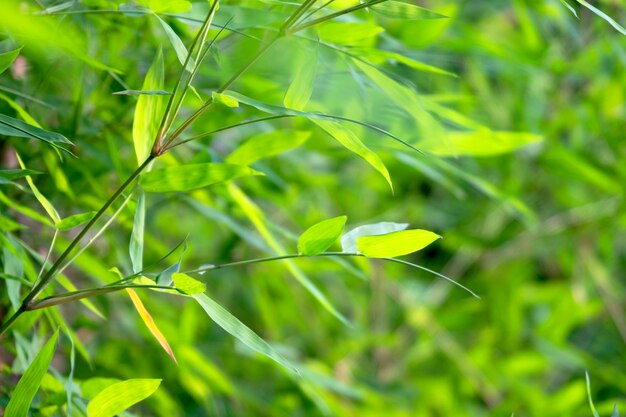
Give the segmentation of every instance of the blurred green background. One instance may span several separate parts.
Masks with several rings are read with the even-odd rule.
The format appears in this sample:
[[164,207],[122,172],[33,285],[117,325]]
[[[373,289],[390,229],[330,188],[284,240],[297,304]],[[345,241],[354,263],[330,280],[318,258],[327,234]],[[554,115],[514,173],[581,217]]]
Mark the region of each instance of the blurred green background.
[[[418,4],[448,18],[403,20],[365,10],[280,41],[231,88],[247,96],[279,106],[296,70],[313,55],[318,57],[315,89],[307,110],[338,114],[381,126],[427,151],[422,156],[362,127],[351,126],[387,165],[393,182],[393,193],[379,173],[302,117],[282,119],[225,131],[171,152],[158,164],[221,161],[247,138],[265,132],[310,131],[306,144],[252,165],[267,175],[185,194],[150,194],[147,199],[145,263],[152,264],[187,237],[182,269],[296,251],[296,237],[310,225],[327,218],[348,215],[348,228],[386,220],[440,233],[444,239],[406,259],[451,277],[481,295],[481,300],[430,274],[399,265],[364,259],[309,259],[293,261],[298,270],[278,261],[202,274],[210,295],[304,370],[300,378],[250,351],[217,326],[192,302],[153,292],[139,293],[178,358],[178,366],[160,349],[123,292],[92,300],[107,318],[101,320],[78,302],[58,309],[83,344],[76,356],[74,378],[85,401],[103,379],[163,378],[159,391],[134,410],[134,415],[183,416],[544,416],[589,416],[584,370],[590,373],[592,394],[600,415],[607,415],[626,393],[624,291],[626,244],[623,192],[626,181],[626,38],[593,12],[571,1],[578,19],[558,0],[423,1]],[[1,52],[23,45],[20,58],[0,78],[0,112],[17,118],[23,108],[41,124],[72,139],[78,158],[57,159],[51,149],[3,139],[3,166],[15,167],[11,149],[19,149],[27,167],[48,173],[34,177],[38,186],[63,216],[96,209],[136,166],[131,134],[136,97],[111,93],[139,88],[158,48],[164,48],[166,88],[171,89],[181,67],[162,24],[151,12],[132,13],[113,0],[84,0],[66,3],[41,0],[0,5]],[[196,87],[201,97],[231,76],[268,39],[293,6],[287,1],[224,1],[214,21],[237,31],[224,31],[199,74]],[[112,228],[65,273],[80,288],[114,280],[112,266],[130,274],[128,243],[133,220],[132,202]],[[15,203],[44,213],[31,193],[3,184],[1,214],[26,226],[20,230],[4,223],[5,267],[8,241],[16,242],[25,276],[33,278],[39,264],[26,247],[44,255],[54,230],[15,210]],[[33,313],[20,320],[0,352],[0,394],[5,404],[17,379],[51,331],[50,316]],[[72,344],[63,337],[32,415],[61,415]],[[143,1],[188,45],[208,9],[208,3],[194,3],[190,12],[172,2]],[[239,108],[218,107],[191,128],[197,134],[265,114],[243,104]],[[305,273],[353,325],[348,327],[331,315],[293,278]],[[626,22],[626,9],[620,0],[593,2],[618,22]],[[387,78],[377,84],[346,52],[376,63]],[[34,12],[62,4],[49,15],[18,17],[17,8]],[[182,111],[188,116],[201,102],[191,94]],[[454,141],[454,133],[478,145],[465,148]],[[6,317],[10,304],[7,292],[1,290],[2,310]],[[57,250],[68,244],[73,232],[58,237]],[[354,2],[336,1],[327,10],[334,11]],[[379,51],[402,54],[406,61]]]

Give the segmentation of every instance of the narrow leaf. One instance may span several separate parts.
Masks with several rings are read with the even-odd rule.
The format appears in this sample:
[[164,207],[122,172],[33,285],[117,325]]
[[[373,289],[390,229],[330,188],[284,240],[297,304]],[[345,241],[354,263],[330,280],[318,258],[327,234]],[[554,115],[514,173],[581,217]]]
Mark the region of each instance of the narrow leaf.
[[266,356],[292,372],[297,374],[298,370],[284,358],[270,345],[229,312],[216,302],[205,294],[196,294],[192,296],[200,305],[214,322],[230,334],[235,337],[251,349]]
[[11,398],[3,414],[8,417],[27,417],[30,405],[36,394],[43,379],[46,374],[52,360],[58,335],[58,329],[43,347],[20,379],[17,385],[11,394]]
[[174,192],[187,191],[229,181],[240,177],[254,175],[263,175],[263,174],[248,167],[240,165],[220,163],[201,163],[169,167],[152,171],[143,175],[141,183],[146,192]]
[[2,114],[0,114],[0,135],[5,135],[11,137],[19,137],[36,139],[47,143],[61,150],[68,152],[68,151],[60,145],[72,145],[72,143],[65,137],[59,133],[51,132]]
[[194,279],[186,274],[177,272],[172,275],[175,288],[186,294],[190,295],[202,293],[206,292],[206,285],[199,281]]
[[121,382],[112,384],[100,391],[89,403],[87,407],[87,411],[88,417],[112,417],[124,411],[133,405],[143,400],[153,394],[159,387],[161,379],[131,379]]
[[239,101],[234,98],[222,93],[214,92],[212,92],[212,98],[214,102],[222,104],[226,106],[226,107],[235,108],[239,107]]
[[592,400],[591,393],[590,380],[589,375],[587,371],[585,371],[586,383],[588,401],[594,417],[600,417],[596,409]]
[[312,120],[315,123],[323,129],[342,145],[365,160],[383,176],[393,191],[393,185],[388,170],[378,155],[366,146],[357,136],[353,131],[335,121],[321,120]]
[[[133,139],[136,156],[139,165],[143,163],[149,155],[158,131],[165,104],[164,97],[160,95],[140,95],[136,106],[133,124]],[[158,91],[163,89],[164,81],[164,69],[163,58],[161,49],[159,49],[156,56],[147,73],[142,87],[142,91]]]
[[595,7],[584,0],[575,0],[580,4],[587,8],[600,17],[606,21],[612,26],[619,32],[624,35],[626,35],[626,29],[605,13]]
[[578,18],[578,15],[576,11],[567,1],[568,0],[560,0],[563,5],[577,18]]
[[176,358],[167,340],[158,327],[136,292],[130,288],[125,288],[130,297],[135,307],[146,326],[168,355],[177,363]]
[[305,232],[301,234],[298,240],[298,251],[304,255],[313,256],[320,254],[330,247],[337,239],[343,231],[347,219],[346,215],[328,219],[320,222],[308,228]]
[[29,169],[10,169],[8,170],[0,170],[0,178],[11,180],[19,179],[27,176],[38,175],[42,174],[42,172],[36,171]]
[[409,254],[420,250],[442,237],[430,231],[419,229],[413,230],[404,230],[376,236],[364,236],[357,238],[357,246],[359,251],[368,257],[379,258],[389,258]]
[[300,61],[296,68],[296,72],[283,100],[285,107],[297,110],[303,110],[306,105],[309,101],[312,94],[317,70],[318,51],[317,50],[313,53],[307,53],[306,58],[300,59]]
[[65,231],[85,223],[91,220],[95,216],[96,212],[91,210],[90,212],[82,213],[70,216],[63,219],[56,224],[57,229],[61,231]]
[[386,234],[403,230],[404,230],[410,225],[407,223],[379,222],[379,223],[363,225],[355,228],[345,234],[341,238],[342,251],[348,253],[354,253],[358,252],[357,241],[358,238],[364,236],[373,236]]
[[[26,180],[31,190],[35,196],[38,201],[56,225],[61,219],[57,211],[47,198],[41,193],[32,180],[31,176],[25,176]],[[16,152],[15,154],[17,158],[19,164],[22,169],[26,169],[26,168],[19,154]]]
[[128,95],[132,96],[149,95],[171,95],[172,93],[162,90],[124,90],[116,92],[112,94],[117,95]]
[[231,153],[226,159],[226,162],[244,165],[249,165],[259,160],[269,157],[274,156],[301,145],[310,138],[312,132],[306,131],[282,130],[277,130],[271,132],[263,133],[254,136],[248,139]]
[[183,66],[187,62],[186,70],[191,72],[195,66],[195,62],[193,57],[189,57],[189,61],[187,58],[188,52],[184,44],[180,38],[168,23],[167,23],[157,15],[155,15],[161,24],[174,50],[179,61]]
[[6,52],[0,53],[0,74],[1,74],[10,67],[18,56],[22,48],[21,47],[14,50]]
[[434,19],[447,18],[447,16],[441,14],[426,8],[414,5],[407,2],[390,0],[371,6],[372,11],[376,12],[387,17],[398,19],[417,20]]
[[133,269],[133,273],[137,273],[143,269],[144,232],[145,224],[145,195],[144,191],[140,189],[138,193],[138,197],[129,247],[130,256]]
[[483,129],[471,132],[451,132],[446,134],[445,140],[437,142],[431,141],[424,141],[417,144],[421,149],[439,156],[449,156],[453,157],[466,155],[468,156],[485,157],[499,155],[512,152],[520,148],[533,143],[540,143],[543,139],[541,136],[529,133],[511,132],[496,132],[486,129]]

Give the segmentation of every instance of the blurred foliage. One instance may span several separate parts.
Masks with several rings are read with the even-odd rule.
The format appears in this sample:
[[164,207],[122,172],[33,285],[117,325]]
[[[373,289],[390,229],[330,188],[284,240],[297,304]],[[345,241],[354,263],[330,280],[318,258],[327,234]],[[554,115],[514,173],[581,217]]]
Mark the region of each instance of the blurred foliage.
[[[176,364],[153,337],[124,291],[92,298],[92,305],[77,302],[24,314],[4,337],[0,349],[0,410],[6,406],[18,380],[57,327],[61,326],[56,354],[31,409],[32,416],[85,415],[87,402],[116,382],[138,378],[163,380],[154,394],[125,415],[168,416],[488,416],[589,416],[584,371],[589,370],[597,413],[608,416],[625,391],[626,329],[623,272],[626,262],[626,212],[622,196],[626,182],[624,123],[626,116],[626,37],[581,2],[552,0],[422,1],[422,12],[406,20],[373,6],[282,38],[229,88],[251,99],[233,103],[226,93],[181,139],[272,114],[254,101],[329,114],[371,123],[425,151],[422,155],[363,125],[344,122],[383,161],[393,183],[393,192],[382,174],[329,136],[329,122],[301,117],[278,118],[223,131],[175,148],[155,162],[155,170],[179,164],[238,161],[266,174],[184,193],[147,193],[143,262],[161,270],[182,258],[182,271],[235,261],[297,252],[298,235],[321,220],[347,215],[346,229],[386,220],[442,234],[443,239],[406,259],[455,279],[480,295],[480,300],[434,275],[398,264],[360,258],[326,257],[245,265],[196,274],[213,297],[300,369],[300,376],[255,353],[220,328],[191,300],[147,290],[135,290],[177,358]],[[2,169],[18,169],[17,150],[33,181],[50,206],[45,209],[25,179],[0,178],[0,219],[3,273],[0,277],[0,318],[8,318],[37,276],[51,241],[54,260],[77,234],[76,229],[56,233],[46,212],[63,217],[96,211],[137,166],[133,140],[133,122],[138,96],[114,92],[142,90],[148,69],[162,49],[166,92],[172,92],[182,65],[173,45],[178,37],[189,46],[209,9],[208,2],[86,0],[5,2],[0,6],[1,54],[22,47],[15,62],[0,76],[0,113],[62,134],[75,144],[72,157],[40,142],[2,138]],[[187,118],[273,37],[295,6],[293,2],[277,0],[222,1],[208,39],[226,25],[202,66],[180,113]],[[126,276],[137,271],[128,252],[137,202],[132,198],[108,230],[66,270],[44,295],[116,282],[115,266]],[[616,22],[626,22],[626,10],[620,0],[602,0],[593,3]],[[331,314],[300,284],[304,278],[314,283],[349,325]],[[313,79],[314,89],[285,95],[296,77]],[[309,20],[358,3],[337,0]],[[158,260],[186,240],[166,262]],[[269,157],[256,159],[253,144]],[[311,95],[302,105],[292,94]]]

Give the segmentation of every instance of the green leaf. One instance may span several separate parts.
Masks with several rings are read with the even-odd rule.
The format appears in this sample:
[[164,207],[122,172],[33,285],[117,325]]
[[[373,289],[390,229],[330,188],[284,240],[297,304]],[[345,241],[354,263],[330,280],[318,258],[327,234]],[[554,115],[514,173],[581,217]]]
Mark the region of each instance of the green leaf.
[[[59,215],[57,211],[47,198],[41,193],[32,180],[31,176],[25,176],[26,180],[33,193],[38,201],[56,225],[61,220]],[[26,169],[26,168],[18,152],[15,153],[19,164],[22,169]]]
[[39,175],[43,172],[36,171],[29,169],[10,169],[8,170],[0,170],[0,177],[9,180],[13,180],[22,178],[28,176],[35,175]]
[[318,53],[317,48],[314,53],[306,53],[305,57],[301,57],[297,66],[294,78],[287,91],[283,100],[285,107],[297,110],[303,110],[306,105],[309,101],[312,94],[317,70]]
[[509,132],[496,132],[486,129],[482,129],[471,132],[453,132],[447,133],[445,140],[439,142],[427,141],[420,142],[418,146],[425,151],[441,156],[451,157],[464,156],[486,157],[504,154],[512,152],[531,143],[540,143],[543,139],[541,136],[529,133]]
[[619,413],[618,409],[617,404],[614,404],[614,405],[611,417],[619,417]]
[[96,212],[94,210],[89,212],[81,213],[67,217],[63,219],[56,224],[57,229],[61,231],[65,231],[85,223],[91,220],[95,216]]
[[586,380],[586,384],[588,400],[591,409],[594,417],[600,417],[596,409],[592,400],[591,393],[590,380],[589,375],[587,371],[585,371]]
[[10,67],[15,60],[18,56],[22,48],[21,47],[14,50],[6,52],[0,53],[0,74],[1,74]]
[[257,352],[268,357],[289,370],[297,374],[297,369],[288,361],[284,358],[270,345],[220,305],[205,294],[196,294],[191,296],[196,300],[209,316],[212,320],[227,332],[238,339],[245,345]]
[[186,294],[191,295],[202,293],[206,292],[206,285],[203,283],[187,275],[187,274],[175,272],[172,276],[175,287]]
[[426,8],[414,5],[406,2],[390,0],[371,6],[372,11],[376,12],[387,17],[398,19],[417,20],[448,18],[446,16]]
[[259,160],[269,157],[274,156],[301,145],[310,138],[312,132],[306,131],[280,130],[255,135],[248,139],[231,153],[226,159],[226,162],[244,165],[249,165]]
[[46,374],[52,360],[58,335],[58,329],[43,347],[20,379],[17,385],[11,394],[9,402],[3,414],[8,417],[27,417],[30,405],[36,394],[43,379]]
[[170,167],[151,171],[143,175],[141,183],[145,191],[150,192],[174,192],[187,191],[229,181],[240,177],[254,175],[263,175],[263,174],[248,167],[234,164],[218,163],[203,163],[199,164],[192,164]]
[[143,5],[149,8],[156,13],[180,13],[188,11],[191,7],[191,3],[186,0],[138,0],[137,4]]
[[144,191],[140,189],[138,193],[138,197],[130,243],[129,248],[130,257],[133,269],[133,273],[137,273],[143,269],[144,232],[145,224],[145,195]]
[[359,251],[368,257],[379,258],[387,258],[405,255],[418,251],[442,237],[430,231],[419,229],[412,230],[404,230],[376,236],[364,236],[357,238],[357,246]]
[[578,18],[578,15],[576,11],[567,1],[568,0],[560,0],[563,5],[577,18]]
[[373,46],[376,42],[376,38],[378,34],[384,32],[384,28],[373,23],[353,22],[337,22],[331,21],[319,26],[319,36],[321,40],[328,43],[350,46],[363,46],[361,47]]
[[226,107],[235,108],[239,107],[239,101],[225,94],[216,92],[212,92],[212,98],[214,102],[222,104],[226,106]]
[[298,251],[304,255],[313,256],[320,254],[330,247],[342,233],[348,216],[340,216],[330,219],[324,220],[308,228],[305,232],[301,234],[298,240]]
[[87,411],[88,417],[112,417],[126,410],[133,405],[143,400],[153,394],[157,389],[161,383],[161,379],[131,379],[107,386],[90,401],[87,407]]
[[[174,31],[168,23],[167,23],[157,15],[155,15],[161,24],[172,46],[181,65],[185,65],[186,59],[187,61],[188,52],[184,44],[178,35]],[[195,61],[191,56],[187,64],[186,70],[191,72],[195,66]]]
[[111,94],[118,95],[128,95],[132,96],[149,95],[171,95],[172,93],[162,90],[121,90],[123,91],[118,91]]
[[314,120],[312,121],[323,129],[342,145],[365,160],[383,176],[393,191],[393,185],[388,170],[378,155],[366,146],[357,136],[353,131],[336,121],[320,120]]
[[345,234],[341,238],[342,251],[348,253],[354,253],[358,252],[357,241],[358,238],[364,236],[370,236],[381,235],[404,230],[410,225],[407,223],[379,222],[379,223],[363,225],[355,228]]
[[363,49],[359,51],[359,54],[370,59],[386,59],[397,62],[419,71],[456,77],[456,74],[450,72],[442,69],[416,60],[399,53],[372,48],[370,49]]
[[54,147],[67,152],[70,152],[60,145],[74,145],[66,137],[58,133],[48,131],[0,113],[0,135],[5,135],[11,137],[19,137],[35,139],[48,143]]
[[587,8],[600,17],[606,21],[618,31],[624,35],[626,35],[626,29],[605,13],[595,7],[584,0],[575,0],[580,4]]
[[[139,166],[146,160],[150,153],[158,131],[164,110],[165,102],[163,95],[140,95],[136,106],[133,125],[133,139],[135,151]],[[162,52],[160,47],[156,56],[147,73],[142,87],[142,91],[156,91],[163,90],[164,82],[164,68]]]

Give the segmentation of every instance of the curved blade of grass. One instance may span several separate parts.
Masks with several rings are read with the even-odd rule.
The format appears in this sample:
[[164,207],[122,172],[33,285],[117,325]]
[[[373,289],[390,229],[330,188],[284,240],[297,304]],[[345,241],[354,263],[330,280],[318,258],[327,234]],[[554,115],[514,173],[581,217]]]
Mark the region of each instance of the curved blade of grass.
[[3,414],[8,417],[27,417],[31,403],[34,398],[49,367],[53,357],[58,336],[58,329],[43,347],[20,379],[14,390],[11,394],[11,398]]
[[587,2],[588,1],[582,0],[575,0],[580,4],[588,9],[603,19],[616,29],[619,32],[624,35],[626,35],[626,29],[605,13],[600,10]]
[[216,302],[205,294],[195,294],[190,297],[195,299],[214,322],[227,332],[239,340],[244,344],[253,350],[271,359],[280,365],[292,372],[298,374],[298,369],[283,357],[270,345],[229,312]]
[[89,403],[87,407],[87,413],[88,417],[112,417],[124,411],[133,405],[152,395],[158,388],[161,382],[161,379],[131,379],[110,385],[97,394]]
[[174,354],[167,340],[156,324],[154,320],[135,291],[133,289],[127,288],[126,290],[130,297],[135,308],[146,326],[165,351],[172,359],[176,363],[178,363]]

